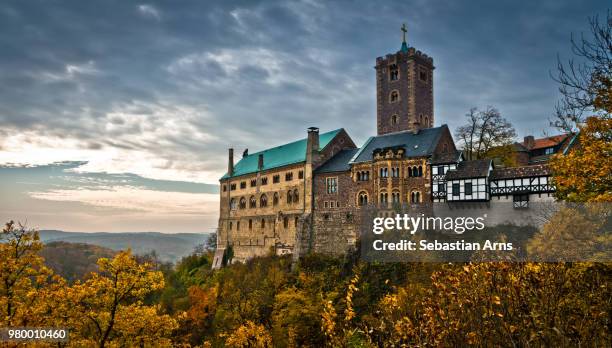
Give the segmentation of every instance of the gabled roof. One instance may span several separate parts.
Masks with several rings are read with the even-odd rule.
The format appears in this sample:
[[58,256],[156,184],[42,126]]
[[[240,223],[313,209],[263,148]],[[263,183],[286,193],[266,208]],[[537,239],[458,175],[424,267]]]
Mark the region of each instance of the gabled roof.
[[325,173],[346,171],[350,170],[350,161],[352,157],[356,154],[359,149],[357,147],[352,149],[346,149],[342,150],[335,155],[314,171],[317,173]]
[[446,180],[461,179],[473,178],[482,177],[487,177],[490,169],[492,165],[492,159],[483,159],[481,160],[472,160],[464,161],[460,162],[456,169],[448,171],[446,175]]
[[[307,138],[289,143],[247,155],[241,159],[235,164],[232,177],[258,172],[258,160],[259,154],[263,154],[264,160],[264,165],[262,171],[306,161],[306,152]],[[340,128],[329,132],[323,133],[319,135],[319,145],[320,149],[324,149],[344,128]],[[220,179],[225,179],[230,177],[226,174]]]
[[538,165],[532,165],[528,166],[516,167],[493,169],[491,177],[493,179],[502,179],[519,178],[528,177],[547,176],[551,174],[551,171],[548,165],[544,164]]
[[431,163],[434,164],[442,164],[455,163],[459,162],[459,159],[462,154],[462,152],[458,150],[457,151],[451,152],[434,154],[432,157]]
[[442,126],[433,128],[424,128],[415,134],[411,131],[405,131],[370,137],[357,153],[353,157],[350,163],[355,163],[372,161],[374,151],[378,149],[391,148],[404,148],[406,157],[418,157],[429,156],[433,153],[438,142],[444,130],[449,128],[445,125]]
[[[569,137],[569,134],[560,134],[562,135],[557,135],[543,138],[535,139],[534,140],[534,145],[529,149],[532,150],[544,148],[553,147],[558,145],[564,141]],[[526,147],[527,147],[527,143],[526,145],[524,141],[518,144],[520,144]]]

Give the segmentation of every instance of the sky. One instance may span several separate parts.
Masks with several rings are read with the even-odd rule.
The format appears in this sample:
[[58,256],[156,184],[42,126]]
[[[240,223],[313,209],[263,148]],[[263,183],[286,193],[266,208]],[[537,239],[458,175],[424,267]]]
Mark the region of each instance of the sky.
[[407,43],[434,58],[435,125],[448,124],[452,130],[464,122],[464,114],[472,107],[495,106],[516,127],[519,137],[557,133],[547,126],[559,94],[550,74],[555,69],[558,54],[563,60],[571,57],[570,34],[588,33],[588,16],[606,15],[606,1],[347,1],[81,1],[0,1],[0,219],[22,221],[34,228],[74,231],[109,231],[212,232],[218,217],[218,180],[227,167],[227,148],[232,147],[240,154],[245,147],[252,152],[305,137],[307,128],[314,125],[325,131],[344,127],[358,145],[376,132],[374,59],[401,48],[401,23],[408,25]]

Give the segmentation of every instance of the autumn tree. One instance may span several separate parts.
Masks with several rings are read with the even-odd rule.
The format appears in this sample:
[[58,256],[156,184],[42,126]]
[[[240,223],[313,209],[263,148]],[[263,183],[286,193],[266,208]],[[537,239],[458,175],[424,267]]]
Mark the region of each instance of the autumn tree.
[[0,236],[0,326],[22,326],[39,324],[41,319],[37,314],[41,301],[40,292],[48,283],[52,274],[51,270],[45,266],[44,259],[38,254],[43,246],[37,231],[28,229],[24,226],[10,221],[5,226]]
[[94,273],[84,282],[78,282],[71,287],[68,299],[74,306],[73,310],[79,314],[71,326],[75,332],[75,339],[79,344],[90,345],[94,343],[101,348],[113,344],[138,343],[143,345],[155,343],[163,345],[164,340],[176,326],[176,321],[168,316],[160,314],[158,306],[146,306],[141,303],[146,295],[164,287],[162,272],[151,270],[151,265],[147,263],[139,264],[129,250],[117,254],[113,259],[102,258],[98,261],[99,271]]
[[612,118],[589,117],[584,125],[579,126],[580,131],[578,140],[579,144],[570,149],[567,154],[558,154],[554,156],[550,164],[553,171],[553,178],[556,189],[555,196],[562,200],[574,202],[586,202],[591,201],[612,202]]
[[500,112],[494,107],[489,106],[484,110],[479,110],[475,107],[470,109],[466,116],[467,123],[456,129],[455,135],[458,139],[461,145],[467,160],[487,158],[489,152],[496,148],[501,148],[507,151],[497,152],[496,155],[504,158],[510,156],[512,149],[510,146],[516,137],[516,131],[510,122],[501,116]]
[[612,14],[609,10],[606,17],[602,22],[597,15],[589,19],[590,33],[586,35],[581,34],[579,40],[572,35],[571,40],[572,52],[575,56],[564,63],[558,58],[556,74],[552,78],[559,83],[559,90],[562,97],[555,110],[555,117],[551,121],[551,125],[568,132],[575,132],[585,120],[585,116],[594,115],[602,119],[609,119],[612,107]]

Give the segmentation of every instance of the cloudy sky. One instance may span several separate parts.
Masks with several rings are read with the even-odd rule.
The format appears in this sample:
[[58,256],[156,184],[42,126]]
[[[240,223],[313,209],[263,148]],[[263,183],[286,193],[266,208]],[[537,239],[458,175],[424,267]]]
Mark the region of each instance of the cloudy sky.
[[588,31],[587,16],[606,14],[606,1],[384,1],[182,1],[178,2],[86,1],[48,1],[18,0],[0,2],[0,219],[26,220],[31,227],[77,231],[128,231],[209,232],[216,226],[218,179],[225,171],[227,147],[234,146],[239,154],[246,146],[252,151],[304,137],[307,126],[319,126],[323,131],[344,127],[359,145],[375,131],[375,58],[400,49],[400,23],[408,23],[408,44],[434,57],[436,67],[434,84],[436,124],[446,123],[453,128],[462,123],[465,112],[472,106],[496,106],[517,128],[519,135],[553,133],[547,122],[558,96],[555,83],[549,77],[558,56],[570,57],[569,34]]

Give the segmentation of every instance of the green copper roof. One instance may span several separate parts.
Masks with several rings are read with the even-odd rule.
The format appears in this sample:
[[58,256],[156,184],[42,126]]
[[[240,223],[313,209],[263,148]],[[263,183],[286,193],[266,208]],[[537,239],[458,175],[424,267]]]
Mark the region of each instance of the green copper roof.
[[408,47],[406,42],[402,42],[401,51],[405,53],[408,52]]
[[[263,153],[264,157],[264,165],[263,170],[267,170],[279,167],[306,161],[306,149],[307,139],[305,138],[300,140],[247,155],[235,164],[233,177],[258,172],[258,155]],[[342,131],[342,128],[328,132],[319,135],[319,145],[320,149],[325,148],[334,137]],[[227,173],[220,179],[225,179],[229,177]]]

